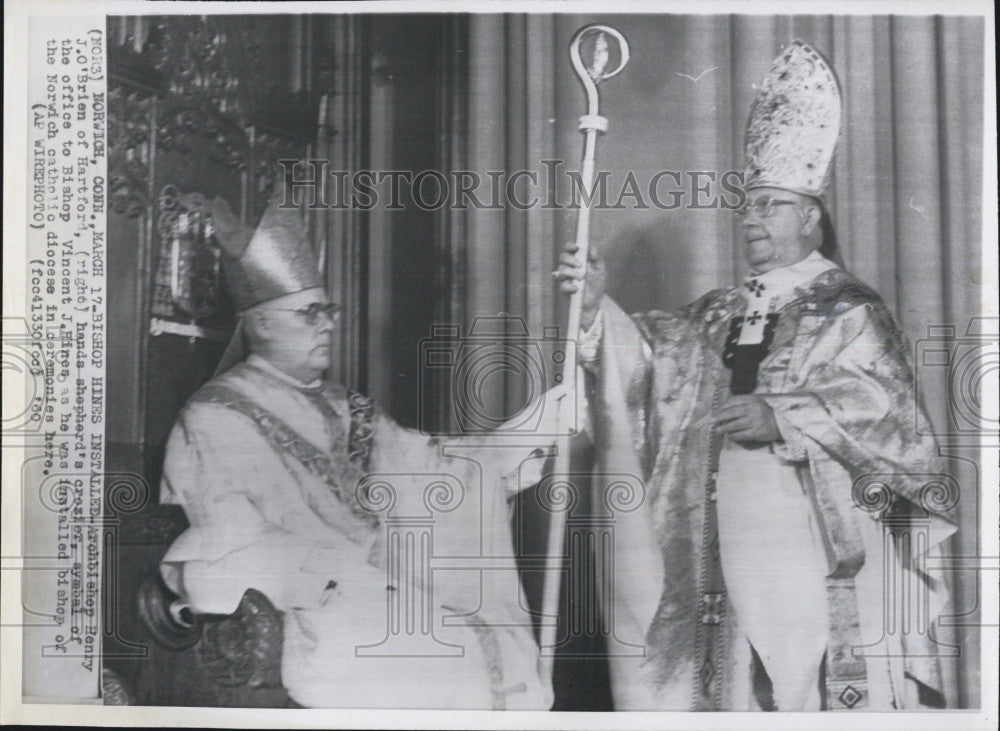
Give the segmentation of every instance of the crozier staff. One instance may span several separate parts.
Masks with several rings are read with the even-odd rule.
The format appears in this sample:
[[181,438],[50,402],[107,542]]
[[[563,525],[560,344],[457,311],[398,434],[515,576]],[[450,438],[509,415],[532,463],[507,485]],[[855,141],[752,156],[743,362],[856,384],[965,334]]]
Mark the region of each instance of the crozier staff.
[[[838,82],[825,59],[798,40],[776,59],[752,106],[745,137],[747,201],[740,213],[744,250],[752,273],[739,287],[714,290],[678,311],[626,315],[604,292],[601,264],[590,266],[583,320],[590,365],[606,393],[626,393],[628,398],[605,412],[634,438],[629,445],[646,478],[662,556],[664,591],[646,635],[650,656],[640,663],[612,660],[612,673],[629,672],[632,682],[615,695],[616,707],[680,710],[740,710],[899,709],[944,703],[932,632],[892,633],[884,623],[883,581],[897,580],[909,592],[896,598],[896,612],[928,605],[931,619],[939,616],[947,597],[941,577],[924,570],[908,545],[894,544],[888,526],[907,523],[908,514],[925,522],[930,553],[953,531],[946,505],[927,504],[923,478],[940,470],[925,414],[917,407],[909,353],[888,310],[875,292],[821,254],[825,214],[823,198],[839,133],[841,104]],[[871,506],[851,488],[867,474],[893,475],[884,504]],[[564,291],[573,292],[585,273],[575,245],[568,246],[558,272]]]
[[[635,509],[616,512],[612,565],[598,567],[602,577],[609,568],[610,581],[597,580],[597,592],[604,616],[616,640],[632,647],[632,653],[643,653],[644,635],[656,605],[662,580],[645,494],[636,494]],[[629,61],[630,53],[627,41],[617,30],[603,25],[591,25],[578,30],[570,45],[571,63],[587,94],[587,113],[580,118],[578,127],[585,135],[581,175],[584,189],[589,191],[593,184],[598,133],[608,131],[608,119],[599,114],[598,84],[617,75]],[[564,553],[566,510],[552,512],[549,529],[542,613],[546,621],[541,626],[540,640],[542,673],[551,677],[552,671]],[[577,398],[563,401],[558,433],[566,434],[574,416],[570,411],[573,403],[585,404],[576,353],[574,348],[563,369],[563,385],[567,392],[577,392]],[[604,451],[606,458],[597,466],[599,475],[639,475],[639,468],[626,449]],[[567,323],[567,339],[575,342],[579,336],[584,295],[582,286],[566,290],[570,295]],[[630,437],[615,421],[598,418],[593,421],[596,438],[605,445],[615,444],[626,447]],[[589,245],[590,199],[580,201],[574,247],[586,259]],[[578,480],[570,471],[570,449],[568,436],[559,440],[552,474],[558,479]],[[613,486],[599,477],[593,485],[574,485],[581,493],[590,494],[587,487],[605,491]],[[583,39],[589,35],[594,37],[590,64],[585,64],[581,50]],[[615,681],[623,692],[633,683],[625,673],[619,673]],[[617,45],[618,65],[608,70],[611,53],[609,38]],[[605,395],[600,402],[613,403],[622,399]],[[601,495],[591,494],[592,500],[607,500],[607,493]]]

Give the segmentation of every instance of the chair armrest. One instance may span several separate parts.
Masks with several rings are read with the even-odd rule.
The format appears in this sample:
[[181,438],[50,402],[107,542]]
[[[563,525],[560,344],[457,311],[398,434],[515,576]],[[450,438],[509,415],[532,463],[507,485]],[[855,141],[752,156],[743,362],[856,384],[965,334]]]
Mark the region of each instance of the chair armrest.
[[195,614],[188,608],[173,613],[170,606],[180,599],[165,584],[157,571],[143,582],[138,593],[139,615],[157,643],[169,650],[179,652],[194,646],[198,663],[211,680],[225,688],[246,687],[250,689],[282,687],[280,673],[283,644],[283,616],[262,592],[252,588],[246,590],[235,612],[231,615]]
[[250,688],[278,688],[282,686],[280,674],[283,643],[283,616],[263,593],[251,588],[246,590],[236,611],[229,616],[206,615],[202,622],[201,641],[197,649],[199,661],[206,672],[216,683],[225,687],[234,687],[246,685]]
[[199,618],[188,610],[184,610],[190,616],[181,615],[181,623],[171,612],[171,605],[180,599],[165,584],[158,569],[153,571],[141,584],[137,594],[138,613],[143,623],[158,643],[169,650],[181,651],[196,645],[201,637],[201,629],[199,625]]

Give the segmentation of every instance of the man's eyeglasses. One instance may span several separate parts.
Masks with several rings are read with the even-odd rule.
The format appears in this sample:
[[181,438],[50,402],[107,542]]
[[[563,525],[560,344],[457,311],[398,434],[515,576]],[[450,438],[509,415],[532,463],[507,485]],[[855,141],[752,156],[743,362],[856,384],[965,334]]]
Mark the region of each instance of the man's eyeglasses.
[[340,309],[339,305],[332,303],[319,303],[317,302],[301,308],[269,308],[272,310],[293,312],[302,318],[308,325],[312,326],[319,323],[321,317],[325,318],[332,321],[339,313]]
[[738,218],[744,218],[748,213],[752,212],[757,218],[762,219],[770,218],[774,213],[775,206],[780,205],[797,205],[796,201],[777,199],[766,197],[761,197],[752,202],[748,202],[733,211]]

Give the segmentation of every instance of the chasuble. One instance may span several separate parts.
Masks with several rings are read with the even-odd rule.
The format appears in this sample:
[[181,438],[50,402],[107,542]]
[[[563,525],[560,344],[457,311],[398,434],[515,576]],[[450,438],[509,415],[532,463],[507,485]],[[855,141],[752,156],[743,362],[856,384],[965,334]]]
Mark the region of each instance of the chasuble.
[[[934,498],[932,476],[942,471],[926,417],[916,401],[910,356],[889,311],[871,289],[816,253],[801,262],[748,280],[742,288],[714,290],[680,310],[628,316],[607,296],[586,339],[592,345],[589,369],[596,380],[594,406],[605,422],[598,432],[619,437],[598,439],[601,465],[631,463],[645,478],[663,573],[663,589],[646,632],[647,656],[640,661],[611,659],[616,708],[680,710],[806,710],[891,709],[944,703],[933,629],[901,631],[904,612],[922,611],[937,619],[948,597],[941,575],[927,567],[953,529],[952,504]],[[737,443],[713,431],[712,411],[734,393],[756,393],[773,409],[782,440],[772,443]]]

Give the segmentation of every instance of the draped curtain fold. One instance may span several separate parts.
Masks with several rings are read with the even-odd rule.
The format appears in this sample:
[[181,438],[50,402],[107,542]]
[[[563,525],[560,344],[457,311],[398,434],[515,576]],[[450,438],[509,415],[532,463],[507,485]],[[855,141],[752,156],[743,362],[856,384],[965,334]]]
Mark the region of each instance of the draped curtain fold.
[[[540,185],[545,183],[540,161],[555,155],[555,91],[559,81],[556,59],[555,19],[549,15],[474,15],[469,20],[467,154],[461,165],[488,180],[491,172],[506,177],[522,169],[535,172]],[[526,210],[508,206],[502,209],[482,208],[453,213],[464,221],[466,234],[464,270],[459,274],[466,287],[456,312],[459,322],[470,324],[476,317],[506,315],[523,318],[530,337],[541,337],[545,326],[554,325],[556,301],[550,278],[558,212],[533,205]],[[525,382],[511,377],[485,391],[489,410],[514,409],[524,400]],[[530,200],[533,186],[522,175],[510,188],[520,201]]]
[[[827,197],[845,267],[880,292],[911,342],[928,337],[928,326],[954,325],[961,336],[982,302],[983,19],[967,17],[835,16],[557,16],[473,15],[469,22],[464,168],[481,172],[536,170],[540,197],[546,193],[546,160],[565,161],[560,173],[578,169],[582,138],[575,128],[585,100],[567,58],[568,41],[577,28],[594,21],[614,26],[630,40],[633,57],[624,73],[600,86],[602,109],[611,127],[599,140],[597,169],[609,171],[608,202],[614,204],[630,171],[642,187],[661,170],[676,171],[680,176],[661,179],[661,200],[672,186],[684,196],[676,210],[638,207],[634,198],[624,198],[625,209],[595,210],[591,231],[610,266],[609,292],[629,311],[680,306],[714,287],[732,285],[746,270],[731,213],[718,207],[696,207],[722,195],[718,176],[742,166],[742,135],[754,88],[782,47],[799,37],[828,57],[843,84],[844,114],[834,180]],[[471,210],[450,213],[463,221],[461,286],[452,290],[452,310],[461,322],[502,312],[525,318],[533,334],[565,322],[563,298],[557,297],[549,276],[562,242],[572,236],[575,211],[538,207],[527,210]],[[974,626],[957,627],[964,671],[952,680],[950,706],[978,704],[978,635]],[[953,552],[977,556],[977,473],[967,460],[959,472],[962,528]],[[923,393],[934,424],[943,431],[949,422],[947,381],[942,375]],[[975,625],[976,574],[956,576],[954,611],[970,613],[963,624]],[[488,392],[494,404],[514,406],[523,396],[516,378]],[[561,203],[569,197],[566,177],[559,182]],[[692,170],[716,175],[698,176],[692,184]]]

